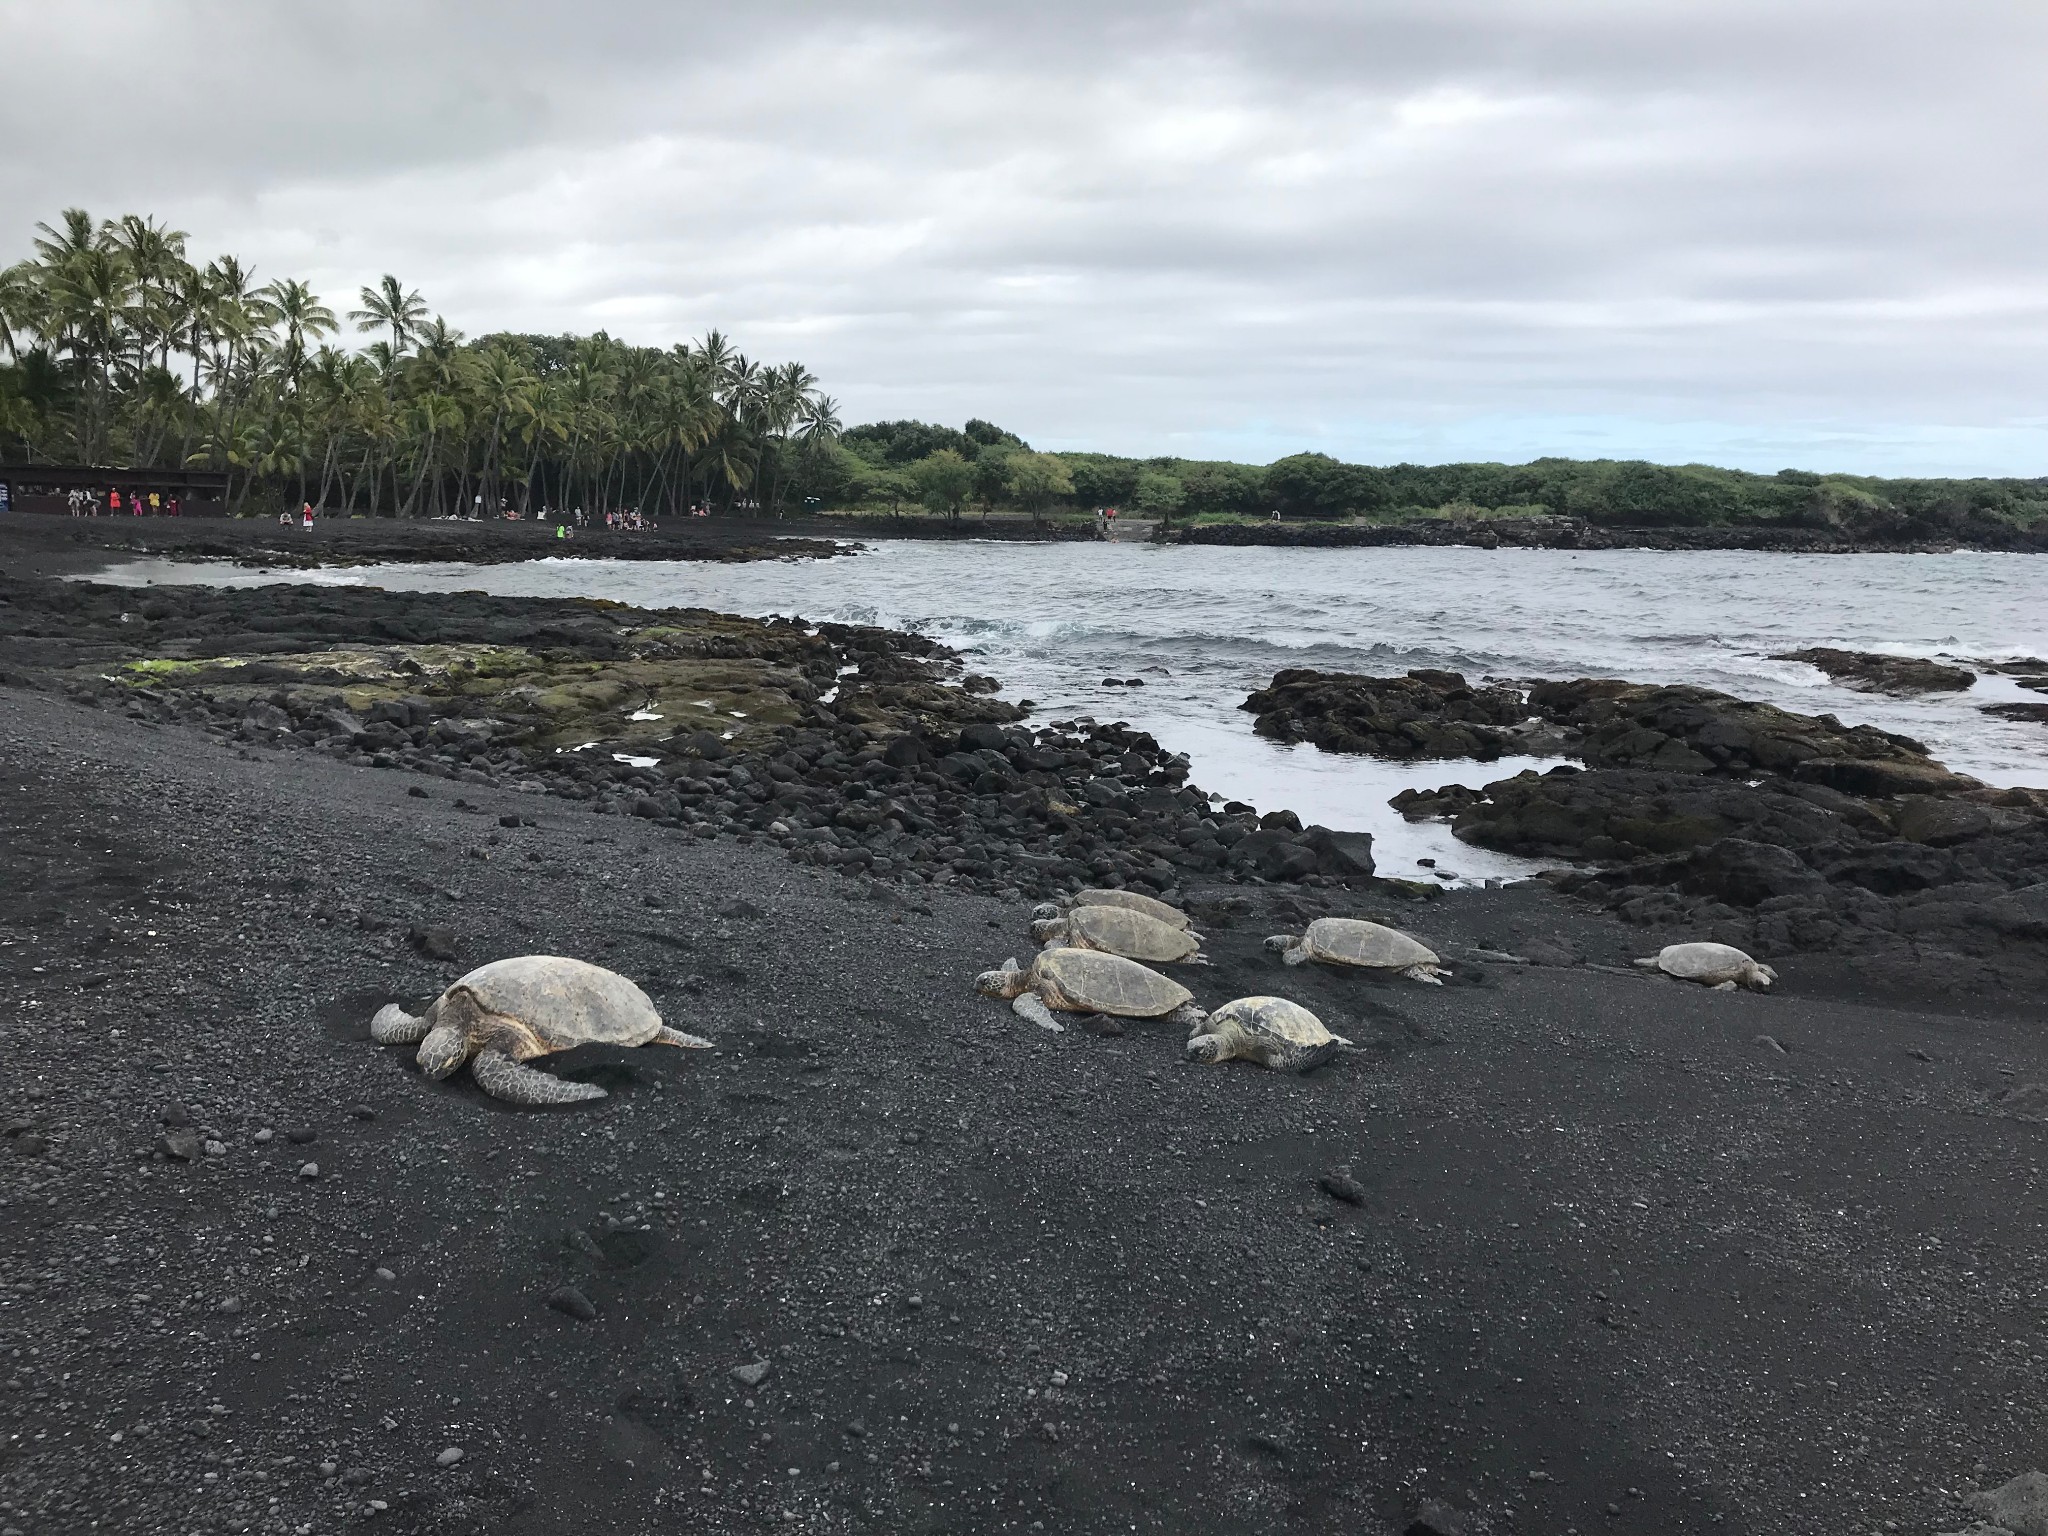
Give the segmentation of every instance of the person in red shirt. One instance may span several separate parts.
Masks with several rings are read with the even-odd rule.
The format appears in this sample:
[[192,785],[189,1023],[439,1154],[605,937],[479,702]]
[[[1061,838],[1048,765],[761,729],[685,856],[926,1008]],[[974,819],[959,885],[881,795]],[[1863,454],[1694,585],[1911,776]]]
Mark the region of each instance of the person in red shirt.
[[111,514],[118,514],[121,509],[121,494],[118,489],[110,489],[108,501],[109,510]]

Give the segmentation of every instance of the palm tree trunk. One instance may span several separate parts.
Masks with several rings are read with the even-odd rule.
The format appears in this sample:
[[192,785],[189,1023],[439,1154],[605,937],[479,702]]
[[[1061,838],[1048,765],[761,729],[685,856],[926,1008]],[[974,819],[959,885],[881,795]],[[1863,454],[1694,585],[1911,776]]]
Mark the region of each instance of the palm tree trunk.
[[[415,502],[425,481],[432,456],[434,435],[430,432],[422,455],[419,472],[411,490],[397,514],[401,518],[411,517]],[[394,463],[394,493],[396,490],[396,467]]]

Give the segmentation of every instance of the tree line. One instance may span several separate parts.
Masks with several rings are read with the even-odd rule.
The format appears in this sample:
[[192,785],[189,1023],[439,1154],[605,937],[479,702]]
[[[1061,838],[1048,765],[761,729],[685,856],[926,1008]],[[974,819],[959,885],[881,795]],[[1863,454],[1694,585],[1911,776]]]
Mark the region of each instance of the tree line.
[[1289,455],[1264,466],[1169,457],[1135,458],[1088,452],[1035,453],[1016,435],[979,420],[957,430],[914,420],[851,427],[834,447],[830,480],[841,505],[921,505],[956,517],[969,506],[1033,511],[1085,510],[1106,506],[1155,517],[1413,520],[1426,517],[1566,516],[1608,526],[1647,527],[1777,522],[1800,526],[1850,528],[1898,520],[1960,528],[1984,519],[2025,525],[2048,518],[2048,479],[1883,478],[1784,470],[1769,475],[1696,464],[1672,466],[1641,461],[1544,458],[1521,465],[1486,463],[1359,465],[1314,452]]
[[238,508],[253,496],[338,510],[430,516],[483,503],[672,512],[697,502],[777,511],[809,495],[841,429],[837,406],[802,363],[767,365],[748,358],[719,332],[666,349],[632,346],[602,333],[574,338],[495,334],[468,341],[395,276],[386,276],[342,314],[293,277],[258,283],[256,272],[229,254],[200,263],[188,255],[186,233],[137,215],[97,223],[82,209],[35,227],[34,256],[0,271],[0,462],[206,468],[226,473]]
[[389,274],[340,312],[296,278],[264,280],[235,257],[191,258],[186,234],[139,215],[100,222],[73,208],[34,230],[32,257],[0,270],[0,463],[209,468],[227,474],[234,503],[310,501],[327,510],[432,515],[475,504],[671,512],[692,504],[759,510],[923,507],[953,518],[1001,509],[1041,517],[1105,507],[1160,518],[1369,518],[1565,515],[1620,527],[1772,521],[1851,528],[1901,519],[1962,528],[1981,518],[2026,524],[2048,518],[2048,481],[2018,479],[1884,479],[1786,470],[1770,476],[1707,466],[1545,458],[1527,464],[1361,465],[1304,452],[1268,464],[1036,451],[1022,437],[979,419],[959,428],[896,420],[843,429],[836,404],[801,363],[766,365],[745,357],[719,332],[665,349],[634,346],[607,336],[462,335]]

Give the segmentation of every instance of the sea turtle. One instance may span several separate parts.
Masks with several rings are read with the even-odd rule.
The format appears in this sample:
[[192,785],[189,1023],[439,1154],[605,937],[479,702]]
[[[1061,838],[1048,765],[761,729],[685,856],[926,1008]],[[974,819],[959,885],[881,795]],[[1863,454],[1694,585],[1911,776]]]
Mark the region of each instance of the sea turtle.
[[419,1044],[418,1065],[432,1079],[447,1078],[467,1061],[477,1082],[492,1096],[516,1104],[559,1104],[606,1097],[606,1090],[593,1084],[567,1082],[522,1064],[532,1058],[590,1043],[635,1046],[657,1043],[690,1048],[713,1049],[712,1042],[666,1027],[648,996],[628,978],[580,960],[548,955],[528,955],[491,962],[459,978],[417,1018],[390,1004],[379,1010],[370,1024],[371,1037],[381,1044]]
[[1266,949],[1279,953],[1287,965],[1298,965],[1311,960],[1370,969],[1392,970],[1414,980],[1440,984],[1440,957],[1416,940],[1390,928],[1364,920],[1343,918],[1321,918],[1310,923],[1304,933],[1272,935],[1264,941]]
[[1065,911],[1083,907],[1113,907],[1135,912],[1178,929],[1187,929],[1192,921],[1188,915],[1169,904],[1136,892],[1117,889],[1084,889],[1071,896],[1042,904],[1034,909],[1033,916],[1039,920],[1056,919]]
[[1137,1018],[1159,1018],[1192,1025],[1204,1017],[1187,988],[1133,960],[1092,950],[1061,947],[1040,951],[1029,968],[1020,968],[1013,958],[1000,969],[980,973],[974,987],[984,996],[1011,1000],[1014,1012],[1047,1030],[1060,1031],[1065,1027],[1054,1016],[1055,1011],[1087,1016],[1102,1015]]
[[1180,962],[1207,963],[1199,951],[1202,937],[1189,929],[1171,926],[1128,907],[1078,906],[1063,916],[1037,920],[1031,926],[1032,937],[1043,946],[1062,946],[1104,952],[1154,964]]
[[1184,1050],[1188,1060],[1199,1063],[1218,1063],[1235,1059],[1247,1060],[1283,1072],[1305,1072],[1325,1062],[1352,1042],[1329,1031],[1315,1014],[1286,998],[1254,995],[1228,1002],[1194,1025]]
[[1722,990],[1731,990],[1739,986],[1758,991],[1766,990],[1776,978],[1776,972],[1733,946],[1710,942],[1693,942],[1666,946],[1656,955],[1635,960],[1635,965]]

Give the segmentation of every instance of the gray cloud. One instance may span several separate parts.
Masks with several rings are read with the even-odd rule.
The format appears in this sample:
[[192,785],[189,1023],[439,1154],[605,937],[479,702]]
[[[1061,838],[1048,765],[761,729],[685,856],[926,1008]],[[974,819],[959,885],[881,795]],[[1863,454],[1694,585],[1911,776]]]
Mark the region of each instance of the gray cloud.
[[2048,135],[2038,78],[2048,13],[2018,0],[1939,8],[1874,0],[1404,0],[1319,4],[753,5],[587,4],[70,0],[1,16],[0,134],[33,150],[0,163],[10,243],[65,205],[152,212],[272,274],[303,274],[334,301],[395,270],[465,329],[594,329],[661,344],[720,325],[756,356],[804,358],[856,419],[898,414],[999,419],[1042,445],[1267,457],[1308,445],[1367,459],[1602,453],[1900,471],[2037,473],[2048,460],[2048,285],[2039,263],[2048,217],[2034,190]]

